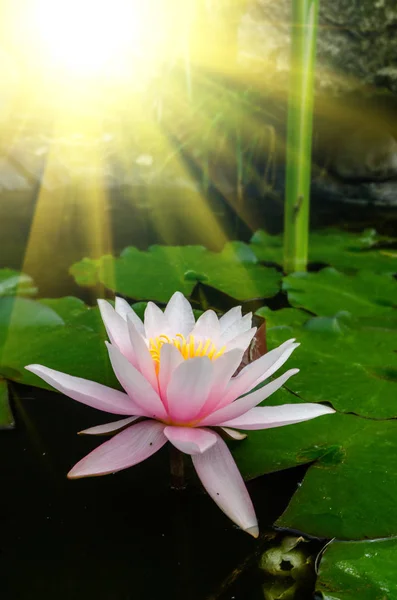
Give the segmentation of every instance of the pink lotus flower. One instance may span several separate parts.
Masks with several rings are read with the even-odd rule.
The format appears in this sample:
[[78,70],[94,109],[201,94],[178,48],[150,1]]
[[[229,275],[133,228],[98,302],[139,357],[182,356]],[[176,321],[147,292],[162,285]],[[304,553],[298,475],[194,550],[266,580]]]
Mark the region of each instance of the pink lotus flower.
[[101,299],[98,303],[111,343],[107,345],[113,369],[125,393],[91,381],[65,374],[41,365],[30,365],[26,367],[60,392],[82,403],[109,413],[127,416],[121,420],[84,430],[84,434],[110,434],[122,430],[78,462],[67,475],[71,478],[109,474],[132,466],[148,458],[169,441],[180,451],[190,455],[199,478],[210,496],[230,519],[254,537],[258,537],[258,524],[253,506],[241,475],[227,446],[219,432],[223,430],[236,439],[247,437],[238,431],[270,428],[296,423],[335,412],[326,406],[308,403],[258,407],[260,403],[281,387],[299,369],[292,369],[255,391],[256,386],[272,376],[286,361],[298,344],[291,339],[243,368],[238,375],[233,376],[256,331],[251,325],[252,314],[242,316],[240,307],[232,309],[219,319],[213,311],[208,310],[195,322],[191,306],[181,293],[176,292],[163,312],[150,301],[146,307],[144,324],[124,300],[117,298],[115,308]]

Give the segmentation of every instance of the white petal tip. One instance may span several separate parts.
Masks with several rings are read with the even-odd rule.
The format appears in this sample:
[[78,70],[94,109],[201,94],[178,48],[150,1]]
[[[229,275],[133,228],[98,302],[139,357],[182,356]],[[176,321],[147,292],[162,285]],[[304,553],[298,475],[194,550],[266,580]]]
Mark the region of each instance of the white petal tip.
[[245,529],[246,534],[247,533],[256,539],[257,538],[259,537],[259,527],[256,525]]
[[106,300],[102,299],[97,299],[97,303],[99,307],[107,305],[109,303]]
[[234,429],[225,427],[221,427],[221,428],[226,434],[231,439],[240,441],[246,438],[247,434],[241,432]]
[[[43,368],[43,366],[38,364],[33,364],[23,367],[27,370],[39,376]],[[45,367],[44,368],[45,370]]]

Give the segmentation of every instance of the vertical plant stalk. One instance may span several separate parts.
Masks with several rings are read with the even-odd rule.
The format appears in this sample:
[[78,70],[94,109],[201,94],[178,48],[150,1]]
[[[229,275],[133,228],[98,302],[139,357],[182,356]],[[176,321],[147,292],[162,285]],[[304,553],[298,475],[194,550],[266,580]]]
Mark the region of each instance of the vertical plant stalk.
[[177,490],[182,490],[186,488],[184,469],[184,457],[183,453],[176,449],[174,446],[170,445],[170,458],[171,488]]
[[311,166],[312,132],[315,64],[317,31],[319,0],[292,0],[292,19],[290,81],[288,114],[286,185],[284,224],[284,268],[285,272],[306,271],[308,252]]

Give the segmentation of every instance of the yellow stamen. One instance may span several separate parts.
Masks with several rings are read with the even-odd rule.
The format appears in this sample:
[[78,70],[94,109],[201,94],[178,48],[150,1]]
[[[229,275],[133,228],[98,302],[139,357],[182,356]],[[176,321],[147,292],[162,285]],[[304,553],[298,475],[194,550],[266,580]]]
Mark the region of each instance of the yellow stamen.
[[201,356],[205,356],[211,344],[211,340],[209,339],[208,339],[205,344],[202,351]]
[[201,340],[197,343],[192,335],[189,336],[188,340],[181,334],[178,333],[172,338],[164,334],[157,337],[149,339],[149,351],[155,363],[157,373],[159,369],[161,347],[165,344],[172,344],[181,354],[185,360],[199,356],[206,356],[212,360],[215,360],[221,356],[225,351],[226,347],[224,346],[218,350],[211,339]]
[[212,358],[215,360],[216,359],[223,355],[226,349],[226,346],[223,346],[218,352],[214,354]]

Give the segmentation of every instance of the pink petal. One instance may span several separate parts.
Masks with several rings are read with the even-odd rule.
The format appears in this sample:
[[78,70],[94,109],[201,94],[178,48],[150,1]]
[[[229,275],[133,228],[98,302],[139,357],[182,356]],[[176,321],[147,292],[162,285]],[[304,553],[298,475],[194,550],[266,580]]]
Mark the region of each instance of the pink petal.
[[35,374],[62,393],[77,401],[94,408],[110,413],[124,415],[144,415],[145,413],[128,395],[122,392],[92,381],[77,377],[72,376],[40,365],[33,364],[24,368]]
[[119,315],[107,301],[99,299],[97,302],[100,310],[101,316],[107,331],[109,339],[113,345],[119,348],[123,355],[135,366],[136,364],[136,356],[130,341],[127,325],[123,317]]
[[236,306],[238,307],[234,307],[227,312],[219,319],[220,329],[221,335],[236,321],[242,320],[242,311],[241,306]]
[[146,459],[156,452],[167,442],[167,438],[163,434],[164,424],[149,420],[138,423],[130,427],[113,437],[108,441],[104,443],[77,463],[68,474],[68,478],[79,478],[89,476],[103,475],[116,472],[139,463]]
[[194,315],[190,304],[181,292],[175,292],[169,301],[165,309],[164,314],[167,319],[171,337],[175,337],[179,333],[188,338],[188,336],[194,327],[195,323]]
[[206,402],[200,411],[200,415],[204,415],[215,410],[222,398],[227,385],[240,364],[244,353],[244,350],[234,349],[213,361],[214,376],[212,386]]
[[135,369],[116,347],[106,343],[113,369],[120,383],[127,393],[130,398],[141,408],[141,413],[148,417],[163,420],[166,416],[166,412],[163,404],[160,398],[151,385],[137,369]]
[[241,475],[226,444],[219,435],[215,434],[217,438],[217,443],[202,454],[192,455],[193,464],[202,483],[207,492],[225,514],[236,524],[254,537],[258,537],[258,525],[253,505]]
[[213,365],[211,361],[208,357],[196,357],[185,361],[178,366],[174,371],[172,375],[167,389],[168,409],[169,414],[172,420],[179,423],[189,422],[195,418],[206,401],[212,385],[213,373]]
[[197,341],[212,339],[211,340],[215,346],[218,346],[219,339],[220,333],[220,328],[219,321],[217,316],[213,310],[208,310],[200,316],[197,321],[191,333]]
[[115,297],[115,309],[118,314],[126,321],[128,316],[131,321],[134,325],[138,332],[143,336],[145,335],[144,326],[141,320],[132,308],[127,301],[119,297]]
[[255,326],[247,331],[238,335],[226,343],[226,346],[228,351],[232,349],[237,348],[242,349],[244,352],[248,347],[256,333],[257,329]]
[[292,338],[277,348],[267,353],[258,359],[244,367],[240,373],[236,377],[231,380],[224,397],[219,407],[225,406],[243,394],[248,392],[270,376],[285,363],[294,350],[300,344],[294,344]]
[[[231,438],[235,440],[241,441],[247,437],[247,434],[242,433],[236,430],[228,428],[229,427],[221,427],[222,430]],[[256,409],[251,409],[254,410]]]
[[291,369],[281,376],[259,389],[245,396],[236,400],[230,404],[219,409],[203,419],[200,423],[200,426],[219,425],[236,418],[247,412],[275,392],[293,375],[299,372],[299,369]]
[[134,349],[137,363],[135,366],[150,383],[155,391],[158,393],[158,382],[154,362],[145,341],[139,332],[138,332],[130,318],[129,314],[127,318],[127,323],[131,344]]
[[124,419],[101,425],[92,427],[78,432],[78,434],[99,435],[103,435],[115,432],[123,428],[127,425],[135,421],[139,418],[134,416]]
[[222,333],[221,338],[220,344],[223,345],[229,342],[239,335],[244,333],[249,330],[252,326],[252,311],[240,319],[235,321]]
[[144,319],[145,334],[147,339],[154,338],[164,334],[167,335],[169,334],[168,322],[164,314],[160,308],[152,302],[148,302],[147,306],[145,310]]
[[173,445],[180,451],[190,455],[201,454],[217,443],[217,437],[214,433],[207,429],[194,428],[190,427],[167,426],[164,430],[164,434]]
[[165,343],[160,350],[160,365],[158,378],[159,384],[160,396],[167,410],[168,410],[167,389],[172,375],[174,371],[184,360],[179,350],[171,344]]
[[335,411],[327,406],[313,403],[303,403],[301,404],[287,404],[279,406],[270,407],[270,406],[253,408],[239,417],[223,422],[221,426],[234,427],[245,430],[251,430],[273,428],[301,422],[325,415],[334,413]]

